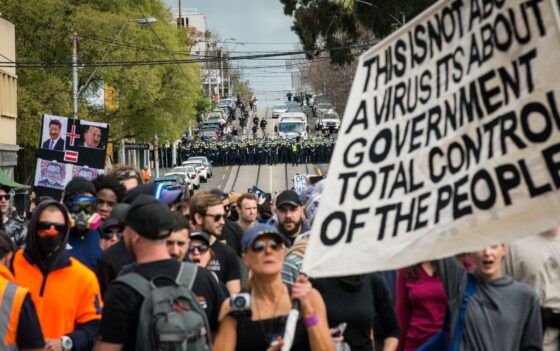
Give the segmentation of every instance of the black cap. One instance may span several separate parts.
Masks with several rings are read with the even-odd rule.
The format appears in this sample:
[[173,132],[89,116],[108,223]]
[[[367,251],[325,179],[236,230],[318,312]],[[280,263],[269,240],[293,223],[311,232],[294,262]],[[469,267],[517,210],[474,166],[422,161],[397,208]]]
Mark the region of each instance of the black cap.
[[173,225],[174,219],[172,213],[166,204],[148,195],[141,194],[137,196],[131,204],[121,203],[116,205],[111,212],[111,217],[115,218],[122,223],[129,226],[142,236],[152,240],[163,239],[169,236]]
[[286,204],[288,204],[297,207],[297,206],[301,206],[302,204],[300,197],[297,193],[291,190],[285,190],[277,196],[276,201],[276,208],[279,208]]
[[78,176],[71,179],[65,187],[64,192],[65,197],[82,193],[90,193],[94,196],[96,196],[96,189],[93,183],[87,179],[80,176]]
[[196,239],[204,241],[207,245],[210,245],[209,241],[209,236],[207,233],[203,232],[192,232],[190,235],[190,239]]
[[113,227],[123,227],[123,224],[120,223],[119,220],[113,217],[110,218],[104,221],[100,228],[100,232],[103,233],[107,232],[108,230],[109,229]]

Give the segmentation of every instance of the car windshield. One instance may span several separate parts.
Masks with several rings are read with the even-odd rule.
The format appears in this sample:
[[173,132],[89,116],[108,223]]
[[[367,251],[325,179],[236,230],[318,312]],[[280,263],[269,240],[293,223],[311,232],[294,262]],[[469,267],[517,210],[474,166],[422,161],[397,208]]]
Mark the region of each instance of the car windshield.
[[206,162],[206,158],[204,157],[190,157],[188,161],[197,161]]
[[207,121],[208,122],[219,122],[221,118],[221,116],[219,116],[213,115],[215,116],[210,116]]
[[304,124],[300,122],[284,122],[279,125],[279,131],[284,133],[291,132],[303,132],[304,130]]
[[273,110],[286,110],[287,108],[287,106],[277,105],[278,106],[273,106]]

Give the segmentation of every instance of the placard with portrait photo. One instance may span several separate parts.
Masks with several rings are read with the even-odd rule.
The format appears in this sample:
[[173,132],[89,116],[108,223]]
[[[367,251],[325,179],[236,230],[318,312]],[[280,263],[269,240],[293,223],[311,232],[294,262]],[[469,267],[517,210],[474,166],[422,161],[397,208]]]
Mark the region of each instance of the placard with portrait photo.
[[65,117],[49,115],[43,115],[42,133],[41,142],[40,140],[41,149],[53,151],[64,152],[66,148],[66,141],[67,123],[68,119]]

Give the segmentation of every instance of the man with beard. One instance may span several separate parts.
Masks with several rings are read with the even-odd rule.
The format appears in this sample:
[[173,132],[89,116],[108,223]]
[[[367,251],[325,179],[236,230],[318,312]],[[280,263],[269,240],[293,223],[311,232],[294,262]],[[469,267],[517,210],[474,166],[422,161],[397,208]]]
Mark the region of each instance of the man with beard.
[[293,244],[294,239],[301,233],[308,231],[309,229],[304,219],[304,210],[303,205],[299,196],[295,191],[287,190],[279,194],[276,199],[276,213],[278,217],[278,222],[277,227],[282,234],[287,237],[291,244]]
[[223,230],[226,216],[222,198],[220,196],[211,194],[206,192],[199,192],[191,199],[190,212],[194,231],[201,231],[210,235],[210,242],[211,248],[215,254],[213,259],[208,264],[207,269],[214,272],[218,277],[221,282],[225,283],[230,293],[233,294],[240,292],[241,273],[240,268],[240,260],[233,249],[221,241],[222,230]]
[[36,208],[30,221],[25,249],[18,251],[13,259],[13,271],[16,284],[29,289],[35,306],[47,345],[46,350],[91,350],[101,317],[102,306],[98,282],[92,271],[70,255],[65,249],[70,233],[70,219],[66,209],[63,205],[53,200],[45,200]]

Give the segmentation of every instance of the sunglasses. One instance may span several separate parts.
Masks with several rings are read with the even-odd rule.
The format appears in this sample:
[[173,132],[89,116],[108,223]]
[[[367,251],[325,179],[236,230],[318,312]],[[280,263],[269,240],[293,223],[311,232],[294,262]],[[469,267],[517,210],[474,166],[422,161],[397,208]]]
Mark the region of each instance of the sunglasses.
[[0,201],[5,201],[10,200],[11,196],[10,194],[2,194],[4,195],[0,195]]
[[202,245],[190,245],[188,248],[188,253],[194,253],[196,249],[197,250],[202,254],[206,253],[209,249],[209,246],[205,244],[200,244]]
[[110,232],[105,232],[101,233],[101,238],[106,240],[110,240],[114,238],[116,236],[120,241],[123,237],[123,233],[118,231],[108,231]]
[[129,179],[132,178],[136,178],[138,177],[137,173],[133,170],[120,170],[115,173],[116,178],[119,180]]
[[227,217],[227,214],[206,214],[205,217],[212,217],[215,222],[217,222],[221,220],[223,217],[224,221]]
[[83,210],[90,214],[94,213],[97,207],[97,200],[95,197],[85,196],[81,196],[73,196],[67,197],[64,201],[64,203],[68,209],[72,213],[77,213]]
[[283,248],[283,244],[280,242],[274,239],[271,239],[267,240],[260,240],[256,241],[252,244],[250,248],[252,252],[257,253],[259,253],[263,251],[268,247],[274,251],[279,251]]
[[48,230],[52,228],[53,227],[57,232],[62,233],[66,231],[66,226],[65,224],[55,223],[43,221],[39,221],[36,225],[36,229],[39,230]]

